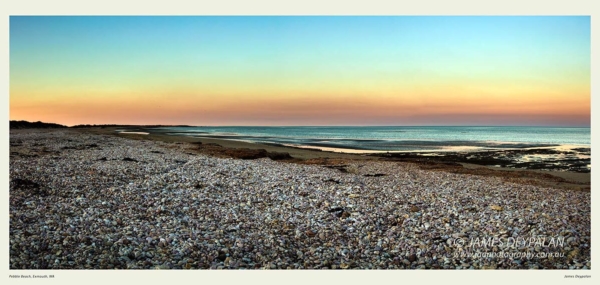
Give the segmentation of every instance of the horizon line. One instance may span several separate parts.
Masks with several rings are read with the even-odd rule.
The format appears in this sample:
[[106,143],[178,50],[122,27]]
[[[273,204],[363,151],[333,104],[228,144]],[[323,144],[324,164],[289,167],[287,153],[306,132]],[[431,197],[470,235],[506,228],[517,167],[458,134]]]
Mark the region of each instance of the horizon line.
[[69,127],[90,125],[91,126],[137,126],[139,127],[150,126],[179,127],[542,127],[555,128],[559,127],[566,128],[591,128],[591,125],[474,125],[470,124],[460,125],[431,125],[427,124],[419,125],[345,125],[338,125],[334,124],[330,125],[202,125],[180,124],[130,124],[108,123],[86,123],[70,125],[52,122],[20,120],[8,120],[11,121],[22,121],[32,123],[36,123],[57,124]]

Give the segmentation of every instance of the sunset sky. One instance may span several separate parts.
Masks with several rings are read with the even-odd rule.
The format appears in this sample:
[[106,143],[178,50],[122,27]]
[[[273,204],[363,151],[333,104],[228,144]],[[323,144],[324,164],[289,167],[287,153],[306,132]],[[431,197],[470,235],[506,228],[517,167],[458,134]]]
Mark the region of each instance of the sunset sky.
[[69,125],[82,124],[178,124],[201,125],[523,125],[590,126],[590,17],[407,17],[288,17],[62,17],[10,16],[10,119],[51,122]]

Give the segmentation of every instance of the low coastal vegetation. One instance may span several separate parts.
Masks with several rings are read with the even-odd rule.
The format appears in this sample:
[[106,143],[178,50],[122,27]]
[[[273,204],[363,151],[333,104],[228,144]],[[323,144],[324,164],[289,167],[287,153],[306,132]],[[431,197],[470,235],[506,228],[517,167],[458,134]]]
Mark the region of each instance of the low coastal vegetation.
[[39,128],[65,128],[68,127],[63,125],[52,123],[45,123],[40,121],[34,122],[30,122],[22,120],[19,121],[15,120],[11,120],[10,123],[10,129],[18,129]]

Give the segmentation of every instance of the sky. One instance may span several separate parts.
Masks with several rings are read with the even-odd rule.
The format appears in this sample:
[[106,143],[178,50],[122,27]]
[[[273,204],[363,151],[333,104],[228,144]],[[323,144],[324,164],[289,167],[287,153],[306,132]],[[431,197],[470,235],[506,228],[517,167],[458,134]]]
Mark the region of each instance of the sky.
[[292,16],[197,16],[144,17],[140,16],[10,16],[10,119],[59,123],[67,125],[85,124],[246,125],[431,125],[590,126],[591,105],[590,68],[590,16],[487,16],[483,17],[399,16],[310,16],[306,17]]

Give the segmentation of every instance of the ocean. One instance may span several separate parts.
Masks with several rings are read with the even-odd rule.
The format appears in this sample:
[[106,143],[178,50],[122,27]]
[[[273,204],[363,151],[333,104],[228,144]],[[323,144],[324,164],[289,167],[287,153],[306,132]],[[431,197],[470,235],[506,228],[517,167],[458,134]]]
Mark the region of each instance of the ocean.
[[492,126],[488,127],[478,126],[299,126],[271,127],[246,126],[240,127],[229,126],[225,127],[164,127],[152,129],[156,132],[160,132],[165,134],[237,140],[250,142],[261,143],[347,152],[381,152],[416,151],[480,150],[560,146],[565,145],[583,147],[590,147],[591,139],[591,131],[589,127],[502,127]]

